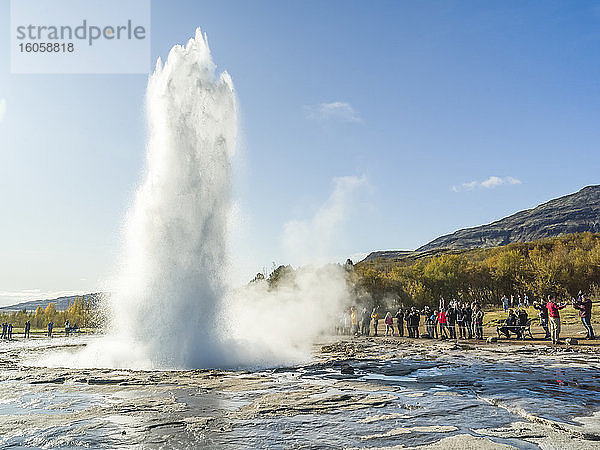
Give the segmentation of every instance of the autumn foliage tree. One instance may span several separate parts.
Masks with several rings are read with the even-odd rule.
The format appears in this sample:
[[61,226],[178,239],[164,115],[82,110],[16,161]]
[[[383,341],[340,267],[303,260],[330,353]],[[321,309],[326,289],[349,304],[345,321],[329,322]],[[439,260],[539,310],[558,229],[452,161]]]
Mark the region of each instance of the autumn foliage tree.
[[400,299],[403,303],[421,306],[426,304],[436,305],[440,297],[461,299],[470,301],[475,300],[484,304],[497,304],[503,295],[527,295],[531,298],[544,298],[551,292],[563,297],[575,296],[580,289],[596,295],[600,294],[600,233],[580,233],[526,243],[516,243],[489,249],[477,249],[465,251],[449,251],[423,257],[415,256],[397,260],[381,260],[361,262],[355,265],[356,283],[370,294],[374,301],[389,298]]
[[54,322],[55,329],[64,327],[67,320],[71,326],[76,325],[81,328],[96,327],[98,319],[98,313],[93,304],[91,298],[87,298],[83,296],[78,296],[72,301],[67,309],[63,311],[57,310],[55,302],[51,302],[44,308],[37,306],[35,312],[28,312],[24,310],[16,312],[8,312],[0,314],[0,320],[11,323],[16,327],[23,327],[26,321],[30,321],[33,329],[46,329],[48,322]]

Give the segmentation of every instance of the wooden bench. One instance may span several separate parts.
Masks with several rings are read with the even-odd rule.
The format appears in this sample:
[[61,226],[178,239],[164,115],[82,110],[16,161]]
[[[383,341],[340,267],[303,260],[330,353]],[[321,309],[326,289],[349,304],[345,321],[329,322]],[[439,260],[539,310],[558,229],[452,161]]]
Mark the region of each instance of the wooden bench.
[[496,325],[496,329],[499,339],[503,334],[500,330],[505,327],[508,328],[509,333],[513,333],[517,335],[518,338],[519,334],[523,340],[527,334],[533,341],[533,337],[531,331],[531,324],[534,319],[528,319],[525,325],[507,326],[503,324]]

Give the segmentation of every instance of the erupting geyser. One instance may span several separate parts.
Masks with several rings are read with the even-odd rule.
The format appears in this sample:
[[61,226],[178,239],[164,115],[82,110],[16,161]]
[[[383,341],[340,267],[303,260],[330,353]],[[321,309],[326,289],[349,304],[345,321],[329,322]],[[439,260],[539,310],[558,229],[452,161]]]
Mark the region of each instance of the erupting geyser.
[[[204,367],[222,364],[219,321],[222,299],[226,293],[224,272],[227,262],[227,222],[231,205],[231,160],[236,146],[237,118],[236,98],[231,78],[225,71],[217,77],[205,35],[198,29],[185,47],[179,45],[172,48],[164,65],[159,58],[154,72],[149,79],[147,93],[147,109],[149,128],[146,174],[127,219],[123,260],[117,285],[111,298],[111,334],[118,336],[118,340],[140,353],[137,357],[146,359],[146,365],[166,367]],[[132,354],[124,350],[122,358],[133,358]],[[123,361],[113,361],[117,365],[128,365]]]
[[330,328],[340,307],[348,301],[346,273],[340,266],[332,265],[318,269],[307,266],[296,272],[295,277],[273,289],[264,281],[233,290],[226,284],[225,275],[228,265],[228,224],[232,203],[231,193],[232,159],[236,144],[237,124],[236,97],[231,79],[225,71],[217,77],[205,36],[199,30],[186,46],[174,46],[164,64],[159,61],[148,82],[147,107],[149,135],[145,176],[126,221],[124,249],[118,275],[111,288],[107,334],[77,354],[54,355],[37,364],[57,366],[110,367],[144,369],[225,368],[272,365],[306,360],[316,337]]

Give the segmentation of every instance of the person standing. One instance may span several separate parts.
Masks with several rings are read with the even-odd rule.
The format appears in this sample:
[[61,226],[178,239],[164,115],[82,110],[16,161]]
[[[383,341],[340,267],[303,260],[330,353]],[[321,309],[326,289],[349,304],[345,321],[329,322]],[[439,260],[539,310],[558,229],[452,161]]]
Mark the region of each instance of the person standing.
[[538,311],[538,315],[540,322],[540,326],[544,329],[545,333],[544,339],[547,340],[551,338],[550,331],[548,325],[548,310],[544,304],[540,302],[534,301],[533,306]]
[[379,315],[377,311],[377,308],[375,307],[372,312],[371,317],[373,323],[374,329],[374,336],[378,336],[377,332],[379,317]]
[[366,307],[364,307],[362,311],[362,315],[361,326],[362,330],[361,330],[363,335],[368,336],[370,335],[370,316],[368,312]]
[[468,337],[470,339],[472,339],[473,335],[473,307],[471,303],[467,303],[464,308],[464,317],[465,325],[467,329]]
[[504,312],[506,313],[508,311],[509,305],[509,301],[506,295],[503,295],[502,299],[501,299]]
[[8,324],[7,322],[3,322],[2,325],[2,332],[1,339],[6,339],[7,337],[7,328]]
[[455,326],[456,320],[456,312],[455,308],[451,303],[446,312],[446,316],[448,331],[449,329],[450,339],[456,339],[456,330]]
[[401,306],[398,311],[395,316],[395,317],[397,321],[398,335],[401,337],[405,336],[404,335],[404,312],[402,308]]
[[433,340],[433,338],[438,339],[439,335],[438,334],[438,317],[439,315],[437,310],[433,311],[433,312],[430,317],[430,336]]
[[447,323],[446,311],[443,309],[441,309],[438,315],[438,320],[440,328],[440,339],[443,339],[448,338]]
[[433,336],[433,332],[431,319],[431,315],[428,311],[427,314],[424,310],[423,314],[425,318],[425,323],[426,333],[421,336],[426,337],[430,338]]
[[393,319],[389,310],[386,314],[384,321],[386,326],[385,336],[388,336],[390,331],[391,331],[391,335],[394,336],[393,321]]
[[550,295],[546,307],[548,311],[550,329],[551,333],[552,343],[557,344],[561,343],[559,338],[560,334],[561,327],[559,310],[564,308],[567,304],[565,303],[558,304],[554,295]]
[[476,304],[474,306],[473,313],[473,317],[475,328],[475,335],[477,339],[483,339],[483,321],[484,313],[482,309]]
[[355,307],[351,307],[351,334],[356,335],[358,334],[358,319],[357,312]]
[[587,332],[587,339],[594,339],[594,332],[591,323],[591,317],[592,303],[590,298],[586,295],[581,295],[577,300],[573,300],[573,307],[578,310],[582,322]]
[[30,336],[30,328],[31,324],[30,321],[26,321],[24,331],[24,338],[29,338]]
[[466,329],[464,311],[462,303],[459,303],[456,308],[456,319],[459,331],[459,337],[464,339],[465,337],[466,339]]
[[408,337],[413,338],[415,337],[413,322],[414,322],[414,316],[413,318],[414,312],[414,307],[411,307],[406,316],[405,317],[406,325],[408,333]]
[[53,321],[50,321],[47,326],[48,328],[48,337],[52,337],[53,325]]
[[343,321],[342,328],[343,326],[342,334],[346,335],[350,335],[351,327],[350,309],[345,309],[343,313]]
[[9,323],[8,326],[8,330],[7,337],[8,335],[8,340],[12,340],[12,333],[13,327],[12,323]]
[[412,332],[412,337],[415,338],[419,338],[419,333],[420,315],[419,310],[418,312],[414,306],[411,309],[410,320]]

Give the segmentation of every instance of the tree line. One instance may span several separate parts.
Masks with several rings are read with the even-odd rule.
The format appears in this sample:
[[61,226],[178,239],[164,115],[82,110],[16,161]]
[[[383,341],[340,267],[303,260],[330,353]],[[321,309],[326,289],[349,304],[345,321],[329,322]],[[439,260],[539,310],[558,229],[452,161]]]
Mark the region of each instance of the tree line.
[[97,310],[94,306],[92,300],[79,295],[74,300],[66,310],[62,311],[57,310],[55,302],[51,302],[44,308],[38,306],[35,311],[22,310],[13,312],[5,312],[0,314],[0,321],[11,323],[18,328],[23,328],[26,321],[30,321],[32,328],[45,328],[49,322],[54,322],[54,328],[63,328],[67,320],[72,325],[76,325],[81,328],[97,327]]
[[514,296],[527,294],[532,299],[541,299],[552,293],[565,298],[574,297],[580,289],[598,298],[600,293],[600,233],[585,232],[524,243],[515,243],[500,247],[462,251],[441,251],[436,255],[424,257],[414,256],[396,260],[386,259],[359,262],[354,268],[352,279],[356,295],[369,297],[377,304],[386,304],[391,307],[402,304],[420,306],[437,304],[440,297],[461,299],[465,301],[477,301],[483,304],[498,304],[503,295]]

